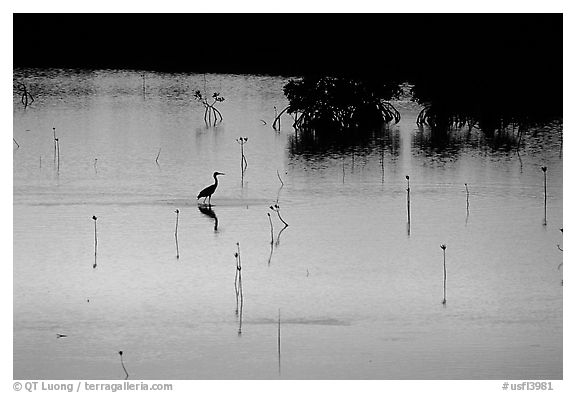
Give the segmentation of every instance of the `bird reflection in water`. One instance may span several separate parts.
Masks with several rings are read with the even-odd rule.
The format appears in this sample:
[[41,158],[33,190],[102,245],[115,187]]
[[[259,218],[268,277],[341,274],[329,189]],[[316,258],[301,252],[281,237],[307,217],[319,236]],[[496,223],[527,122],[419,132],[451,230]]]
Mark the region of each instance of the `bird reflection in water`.
[[277,238],[275,243],[275,247],[278,247],[280,244],[280,237],[282,233],[288,226],[284,226],[278,233]]
[[240,301],[239,311],[239,313],[237,309],[238,321],[238,329],[237,333],[239,337],[240,336],[242,335],[242,327],[243,309],[243,300]]
[[198,205],[198,208],[201,213],[213,219],[214,219],[214,231],[217,232],[218,230],[218,219],[216,214],[212,208],[211,206],[202,205]]
[[236,314],[238,318],[238,336],[241,336],[242,332],[243,301],[242,277],[241,274],[241,259],[239,243],[237,243],[238,251],[234,254],[236,261],[235,289],[236,297]]

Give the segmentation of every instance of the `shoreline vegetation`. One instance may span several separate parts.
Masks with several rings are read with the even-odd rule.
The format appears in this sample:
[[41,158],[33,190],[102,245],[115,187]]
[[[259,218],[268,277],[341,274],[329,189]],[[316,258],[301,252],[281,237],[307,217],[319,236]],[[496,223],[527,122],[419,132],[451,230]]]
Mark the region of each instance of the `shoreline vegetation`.
[[[291,115],[296,132],[318,134],[324,131],[369,129],[400,121],[400,115],[391,102],[398,94],[401,86],[410,85],[412,100],[423,107],[417,119],[417,126],[428,126],[434,134],[444,135],[454,129],[479,130],[488,137],[507,137],[518,149],[528,128],[563,118],[563,14],[557,14],[356,14],[352,15],[308,14],[276,14],[271,18],[260,15],[204,14],[131,15],[113,14],[96,15],[84,14],[14,14],[14,23],[14,69],[34,68],[89,69],[131,69],[141,72],[222,73],[287,76],[291,79],[283,88],[289,106],[278,109],[273,128],[280,129],[280,116]],[[210,124],[223,120],[213,102],[205,105]],[[210,31],[210,41],[218,46],[203,45],[195,32]],[[279,22],[288,22],[299,29],[277,30]],[[83,36],[83,45],[79,47],[71,41],[71,36]],[[101,31],[93,28],[104,23],[112,28]],[[23,97],[32,90],[19,88],[19,98]],[[360,132],[352,132],[345,136],[360,139]],[[141,26],[156,26],[142,30]]]

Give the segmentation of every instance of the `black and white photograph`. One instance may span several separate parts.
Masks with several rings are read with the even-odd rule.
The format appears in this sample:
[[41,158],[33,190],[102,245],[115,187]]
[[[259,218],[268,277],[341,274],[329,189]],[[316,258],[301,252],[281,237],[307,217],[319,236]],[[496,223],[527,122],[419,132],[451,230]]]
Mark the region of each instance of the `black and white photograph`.
[[526,390],[561,390],[564,375],[563,107],[564,17],[563,13],[139,13],[136,6],[131,13],[16,13],[12,14],[12,163],[12,284],[12,376],[15,390],[32,380],[58,391],[67,388],[49,381],[75,381],[72,391],[90,391],[82,380],[138,384],[174,381],[256,380],[495,381],[487,391]]

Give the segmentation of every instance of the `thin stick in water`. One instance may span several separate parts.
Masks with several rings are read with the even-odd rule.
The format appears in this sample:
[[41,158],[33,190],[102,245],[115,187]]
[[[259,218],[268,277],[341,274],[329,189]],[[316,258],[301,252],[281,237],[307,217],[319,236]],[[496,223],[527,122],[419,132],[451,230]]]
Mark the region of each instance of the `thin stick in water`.
[[271,243],[275,242],[274,241],[274,237],[273,226],[271,218],[270,213],[267,213],[267,215],[269,219],[271,235]]
[[277,169],[277,175],[281,183],[281,186],[279,188],[277,193],[276,204],[279,204],[279,197],[282,190],[284,186],[284,183],[281,178],[279,174],[279,172]]
[[467,183],[465,183],[466,193],[466,208],[467,212],[466,221],[467,222],[469,214],[469,191]]
[[97,266],[97,217],[94,215],[92,218],[94,222],[94,233],[95,237],[94,240],[94,261],[93,268],[95,269]]
[[[557,270],[559,270],[563,266],[563,262],[562,262],[558,265]],[[562,252],[563,252],[563,248],[561,248],[559,244],[557,244],[557,248]],[[558,229],[563,233],[563,228]]]
[[270,250],[268,262],[268,266],[270,266],[272,257],[273,256],[274,246],[273,240],[270,244]]
[[541,167],[542,172],[543,170],[544,176],[544,225],[548,224],[547,223],[547,177],[546,179],[547,168],[548,167],[545,166]]
[[235,257],[236,262],[235,279],[235,283],[234,281],[235,286],[236,304],[236,313],[238,316],[239,304],[239,291],[238,282],[239,266],[238,259],[239,255],[237,251],[234,255]]
[[381,150],[381,159],[380,157],[381,165],[381,180],[382,184],[384,183],[384,179],[385,171],[384,173],[385,168],[384,163],[384,142],[382,139]]
[[443,251],[443,256],[444,276],[443,286],[444,290],[444,295],[442,303],[444,306],[446,303],[446,281],[447,277],[446,266],[446,246],[447,245],[443,244],[440,246]]
[[248,165],[247,162],[244,152],[244,144],[247,142],[248,138],[244,137],[239,137],[239,138],[235,140],[241,145],[241,182],[243,187],[244,179],[244,174],[246,170]]
[[56,140],[54,140],[54,149],[53,160],[53,164],[56,165]]
[[238,274],[238,282],[240,297],[240,303],[242,307],[243,301],[243,295],[242,278],[241,269],[242,271],[241,260],[241,256],[240,252],[239,243],[237,243],[238,249],[238,268],[237,266]]
[[408,175],[406,175],[407,185],[407,227],[408,235],[410,235],[411,213],[410,210],[410,184],[409,179],[410,179]]
[[237,331],[238,336],[241,336],[242,332],[242,328],[243,310],[243,302],[241,299],[240,308],[238,319],[238,333]]
[[13,142],[17,145],[17,148],[21,148],[20,147],[19,143],[14,139],[16,138],[13,138]]
[[278,371],[280,375],[281,373],[281,324],[280,309],[278,309],[278,326],[277,339],[278,359]]
[[177,253],[176,258],[179,259],[179,255],[178,238],[178,229],[179,213],[179,209],[177,209],[175,210],[176,216],[175,235],[176,249]]
[[56,138],[55,141],[56,141],[57,151],[57,169],[59,172],[60,164],[60,155],[59,142],[59,138]]
[[128,379],[129,375],[127,371],[123,362],[123,351],[119,351],[120,358],[121,360],[121,364],[124,371],[126,375],[125,379]]
[[235,279],[236,301],[237,305],[236,310],[236,314],[238,314],[238,305],[240,305],[240,310],[242,310],[243,302],[242,278],[241,273],[241,259],[239,243],[237,243],[237,251],[234,255],[236,260],[236,274]]
[[236,312],[238,316],[238,301],[240,306],[239,311],[239,322],[238,335],[240,336],[242,333],[242,324],[243,302],[242,276],[241,273],[241,260],[239,243],[237,243],[238,250],[235,254],[237,265],[236,269],[237,271],[236,287],[237,303],[237,308]]
[[281,187],[285,186],[284,185],[284,183],[281,178],[279,174],[279,172],[277,169],[277,176],[279,179],[281,183]]
[[57,140],[56,136],[55,127],[53,127],[53,132],[54,150],[54,164],[56,164],[57,146]]
[[[242,155],[244,167],[244,171],[246,171],[248,165],[247,162],[246,155],[245,157],[243,146],[242,147]],[[244,138],[244,143],[246,143],[248,139],[249,138]]]
[[269,258],[268,261],[268,266],[269,264],[270,266],[273,253],[274,245],[274,237],[273,226],[271,218],[270,213],[267,213],[269,219],[271,235],[270,250]]
[[157,154],[156,160],[155,161],[158,166],[158,160],[161,152],[161,148],[160,148]]

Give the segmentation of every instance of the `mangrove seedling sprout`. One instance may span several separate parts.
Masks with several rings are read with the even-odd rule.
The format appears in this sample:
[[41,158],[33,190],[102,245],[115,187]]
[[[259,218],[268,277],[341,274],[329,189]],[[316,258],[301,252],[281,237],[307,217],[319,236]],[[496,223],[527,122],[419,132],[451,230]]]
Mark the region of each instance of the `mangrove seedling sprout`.
[[[202,103],[205,108],[204,119],[206,124],[215,126],[218,122],[222,122],[223,118],[219,110],[215,108],[215,104],[225,101],[224,97],[220,97],[220,93],[214,92],[212,96],[212,102],[209,102],[208,97],[204,97],[200,91],[201,90],[196,90],[194,94],[194,98],[198,101]],[[212,121],[212,116],[214,118]]]
[[94,222],[94,236],[95,234],[94,243],[94,261],[93,268],[95,269],[97,266],[97,223],[97,218],[94,214],[92,218]]
[[441,244],[440,247],[443,251],[443,255],[444,273],[444,295],[442,303],[444,306],[446,303],[446,246],[445,244]]

